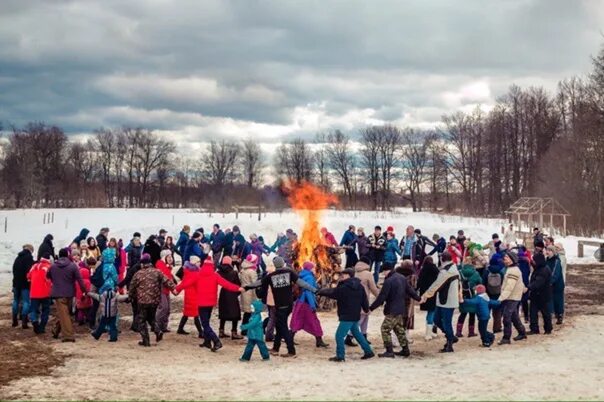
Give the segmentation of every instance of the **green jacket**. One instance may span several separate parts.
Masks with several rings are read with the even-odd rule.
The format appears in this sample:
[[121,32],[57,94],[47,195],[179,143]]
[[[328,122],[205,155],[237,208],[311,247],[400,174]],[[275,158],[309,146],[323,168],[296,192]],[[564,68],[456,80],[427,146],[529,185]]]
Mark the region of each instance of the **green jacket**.
[[[476,270],[474,266],[470,264],[464,264],[460,270],[460,276],[464,299],[471,298],[475,296],[475,292],[474,290],[477,285],[482,284],[482,279],[480,275]],[[464,303],[460,303],[460,312],[464,313],[476,313],[476,307],[473,305]],[[465,286],[469,287],[469,294],[464,288]],[[467,285],[463,284],[467,280]]]

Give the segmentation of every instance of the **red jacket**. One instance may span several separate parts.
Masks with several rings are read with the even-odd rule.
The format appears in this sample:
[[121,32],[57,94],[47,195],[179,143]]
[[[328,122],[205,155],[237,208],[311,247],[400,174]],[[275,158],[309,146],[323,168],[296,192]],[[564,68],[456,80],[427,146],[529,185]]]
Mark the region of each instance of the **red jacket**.
[[[89,295],[84,297],[82,292],[79,286],[76,286],[76,309],[86,309],[92,307],[92,299]],[[89,267],[79,267],[80,273],[85,285],[87,292],[89,292],[91,288],[91,275]]]
[[218,287],[219,285],[228,290],[234,292],[239,292],[239,286],[227,281],[214,271],[214,265],[211,259],[206,259],[201,268],[195,276],[184,276],[182,282],[175,288],[178,291],[192,287],[195,287],[197,292],[197,307],[212,307],[216,306],[218,298]]
[[44,259],[40,259],[40,261],[33,265],[27,275],[27,279],[31,282],[30,291],[30,298],[37,299],[50,298],[52,283],[47,277],[47,273],[51,265],[51,261]]
[[[176,283],[173,276],[172,271],[172,267],[167,264],[162,260],[158,260],[155,265],[158,270],[168,279],[175,283]],[[169,295],[170,293],[170,289],[166,287],[162,287],[162,293],[165,294]]]
[[462,250],[460,245],[458,244],[457,244],[454,246],[451,245],[447,246],[447,251],[451,254],[453,263],[458,266],[462,261],[461,262],[462,254]]

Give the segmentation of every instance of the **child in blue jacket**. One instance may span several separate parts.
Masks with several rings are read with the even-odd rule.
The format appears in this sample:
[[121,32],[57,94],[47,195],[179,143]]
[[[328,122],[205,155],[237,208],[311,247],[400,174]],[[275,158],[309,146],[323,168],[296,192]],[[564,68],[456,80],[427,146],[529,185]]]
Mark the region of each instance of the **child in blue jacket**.
[[258,346],[263,361],[266,361],[270,359],[269,351],[264,340],[263,320],[262,319],[261,313],[263,306],[262,302],[258,300],[254,300],[251,305],[253,313],[248,323],[241,325],[241,331],[247,331],[247,339],[248,339],[246,347],[240,361],[245,362],[250,361],[254,346]]
[[468,312],[475,309],[475,313],[478,319],[478,325],[480,336],[481,336],[482,346],[489,347],[493,344],[495,338],[494,334],[488,331],[488,324],[490,317],[490,308],[499,306],[500,302],[497,300],[491,300],[486,293],[486,289],[484,285],[477,285],[475,288],[476,295],[472,298],[463,300],[463,304]]

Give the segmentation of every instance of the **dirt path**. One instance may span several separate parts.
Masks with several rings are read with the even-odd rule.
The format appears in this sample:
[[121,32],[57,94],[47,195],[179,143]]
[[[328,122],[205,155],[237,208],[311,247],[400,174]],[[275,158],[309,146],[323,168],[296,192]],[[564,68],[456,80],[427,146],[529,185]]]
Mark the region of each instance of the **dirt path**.
[[[331,347],[327,350],[317,350],[310,335],[300,335],[299,357],[294,360],[275,359],[262,363],[256,353],[251,363],[237,362],[245,343],[228,341],[224,349],[214,354],[198,347],[196,337],[170,334],[159,345],[143,350],[136,346],[137,337],[125,330],[115,345],[104,340],[96,342],[82,332],[76,344],[63,344],[44,338],[39,344],[47,349],[36,352],[59,359],[50,375],[42,376],[37,372],[0,387],[0,399],[95,399],[146,400],[173,399],[425,399],[604,399],[604,357],[601,346],[604,324],[599,297],[603,276],[598,269],[581,267],[569,271],[569,306],[580,301],[585,307],[572,310],[572,316],[563,327],[558,327],[552,336],[531,337],[528,341],[506,347],[480,348],[478,338],[462,339],[456,347],[456,354],[441,355],[436,352],[442,345],[441,339],[426,343],[417,331],[413,332],[412,358],[406,359],[361,361],[358,348],[348,349],[347,363],[337,364],[326,361],[333,353],[333,334],[337,324],[334,314],[320,314]],[[376,312],[370,320],[370,338],[381,351],[378,332],[382,313]],[[1,372],[12,371],[19,362],[2,358]],[[35,352],[28,345],[37,343],[30,338],[18,340],[27,343],[26,362]],[[12,334],[22,331],[2,328],[0,332]],[[583,297],[596,300],[595,304],[585,304]],[[172,329],[180,316],[173,314]],[[492,383],[497,384],[497,390],[488,391]],[[424,316],[416,316],[416,323],[420,324]]]

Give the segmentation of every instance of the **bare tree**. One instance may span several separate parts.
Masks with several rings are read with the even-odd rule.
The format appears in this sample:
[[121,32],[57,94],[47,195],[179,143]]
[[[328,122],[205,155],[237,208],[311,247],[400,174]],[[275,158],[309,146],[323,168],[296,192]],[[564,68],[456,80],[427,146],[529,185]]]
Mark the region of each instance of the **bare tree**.
[[412,205],[413,211],[421,211],[421,189],[427,178],[428,171],[427,167],[429,159],[428,152],[431,143],[435,137],[433,133],[420,133],[412,129],[403,130],[401,147],[402,161],[401,167],[403,174],[404,184],[409,194],[409,200]]
[[349,137],[341,132],[340,129],[327,134],[327,142],[325,150],[330,168],[333,170],[349,201],[349,205],[353,205],[353,173],[355,166],[355,160],[350,146]]
[[313,158],[309,147],[303,139],[297,139],[289,143],[280,145],[277,151],[276,161],[276,171],[290,181],[299,184],[305,181],[311,181],[313,168]]
[[256,187],[260,185],[262,181],[262,172],[264,168],[263,157],[263,153],[260,147],[254,139],[249,138],[242,143],[241,158],[242,175],[244,179],[244,183],[250,188]]
[[236,173],[236,163],[240,150],[239,145],[232,141],[223,140],[219,141],[211,141],[206,152],[202,158],[203,173],[206,180],[211,184],[217,186],[223,186],[228,183],[232,183]]
[[170,156],[175,152],[175,148],[174,144],[158,137],[157,134],[150,130],[146,130],[140,138],[137,157],[139,161],[137,168],[137,173],[141,180],[141,193],[140,202],[143,207],[146,204],[148,187],[152,173],[162,166],[167,166]]
[[329,191],[331,189],[331,185],[329,175],[329,164],[328,155],[326,149],[326,145],[327,139],[325,134],[317,134],[314,141],[315,145],[313,151],[313,163],[316,169],[317,177],[317,184],[325,190]]

